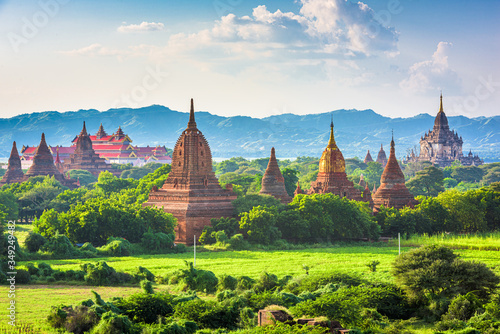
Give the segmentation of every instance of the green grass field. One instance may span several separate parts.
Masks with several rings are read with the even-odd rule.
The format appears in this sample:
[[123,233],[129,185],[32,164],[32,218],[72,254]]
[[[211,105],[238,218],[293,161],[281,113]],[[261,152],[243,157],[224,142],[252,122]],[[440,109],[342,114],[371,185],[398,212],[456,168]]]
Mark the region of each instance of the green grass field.
[[[496,232],[494,233],[486,233],[468,234],[458,235],[443,233],[431,236],[425,235],[412,235],[409,239],[401,238],[401,246],[413,247],[422,245],[437,244],[445,245],[451,248],[456,249],[483,250],[489,250],[500,251],[500,232]],[[391,245],[396,246],[398,242],[397,238],[390,241]]]
[[[390,244],[384,247],[367,244],[361,244],[353,246],[321,248],[287,251],[274,251],[202,252],[197,254],[196,264],[198,268],[213,271],[216,275],[227,274],[234,276],[244,275],[256,278],[264,271],[280,276],[289,275],[295,276],[304,275],[303,264],[309,266],[310,276],[318,273],[336,271],[358,275],[370,281],[392,281],[391,266],[398,253],[398,247]],[[17,319],[25,323],[38,324],[37,333],[52,333],[44,323],[51,306],[61,304],[75,304],[80,301],[92,297],[90,290],[94,289],[105,299],[115,296],[126,296],[140,290],[134,287],[99,287],[52,285],[20,285],[16,291]],[[112,257],[92,259],[79,259],[42,261],[49,264],[55,269],[67,270],[78,269],[82,263],[103,260],[118,271],[132,272],[138,266],[144,266],[156,275],[165,275],[185,266],[184,261],[193,261],[192,247],[191,252],[183,254],[134,256],[130,257]],[[496,273],[500,275],[500,251],[458,250],[463,259],[481,261],[493,268]],[[8,301],[8,289],[3,285],[0,289],[0,305],[5,305]],[[375,273],[370,272],[366,264],[375,260],[380,262]],[[7,309],[3,307],[0,310],[0,319],[6,319]],[[402,252],[408,251],[411,247],[402,247]],[[0,331],[2,327],[8,321],[2,320]],[[19,268],[26,262],[18,262]],[[157,288],[166,289],[162,286]]]

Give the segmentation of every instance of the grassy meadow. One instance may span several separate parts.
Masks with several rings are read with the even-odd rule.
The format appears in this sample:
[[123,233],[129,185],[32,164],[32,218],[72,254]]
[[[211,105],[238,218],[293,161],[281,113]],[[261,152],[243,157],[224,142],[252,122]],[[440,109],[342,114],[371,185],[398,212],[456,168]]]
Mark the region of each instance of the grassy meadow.
[[[393,280],[391,273],[392,264],[399,253],[397,240],[392,240],[387,243],[361,243],[323,248],[313,248],[298,250],[268,251],[231,251],[211,252],[205,251],[197,253],[196,264],[197,268],[213,271],[218,276],[224,274],[235,276],[249,276],[256,279],[263,271],[275,274],[279,277],[286,275],[298,276],[305,275],[304,265],[308,266],[310,275],[326,272],[342,272],[360,276],[368,280],[389,282]],[[97,291],[105,300],[115,296],[127,296],[141,290],[137,287],[98,287],[63,285],[55,283],[47,285],[18,285],[16,293],[16,313],[18,321],[36,326],[33,331],[22,331],[22,333],[54,333],[44,322],[52,305],[66,304],[71,305],[92,297],[91,290]],[[190,247],[188,254],[144,255],[125,257],[105,257],[101,258],[33,261],[34,263],[43,262],[50,264],[52,268],[62,270],[79,269],[81,264],[88,262],[105,261],[118,271],[131,272],[139,266],[147,268],[154,274],[163,276],[185,266],[184,261],[193,261],[193,249]],[[402,241],[401,251],[405,252],[421,244],[434,243],[444,243],[458,249],[456,252],[464,259],[484,262],[500,276],[500,252],[481,246],[480,240],[493,246],[496,241],[494,236],[480,236],[466,238],[461,236],[453,237],[447,235],[432,237],[421,236]],[[0,305],[6,305],[8,301],[8,287],[0,286]],[[6,332],[6,308],[0,308],[0,316],[3,320],[0,324],[0,332]],[[380,261],[376,272],[371,272],[366,265],[373,261]],[[171,288],[167,286],[155,286],[161,290]],[[28,262],[18,262],[18,268],[22,267]],[[419,333],[427,333],[425,328]]]

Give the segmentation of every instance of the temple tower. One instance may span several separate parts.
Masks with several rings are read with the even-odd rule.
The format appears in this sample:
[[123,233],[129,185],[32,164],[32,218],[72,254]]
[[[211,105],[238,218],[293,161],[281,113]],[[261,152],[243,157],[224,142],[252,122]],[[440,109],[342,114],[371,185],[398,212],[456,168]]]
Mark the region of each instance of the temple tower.
[[418,203],[413,196],[408,190],[405,184],[405,179],[395,155],[395,145],[393,137],[391,141],[391,146],[389,159],[381,177],[379,188],[372,194],[372,198],[374,205],[373,209],[374,213],[377,213],[382,205],[387,208],[392,207],[400,209],[406,206],[412,207]]
[[57,148],[56,158],[55,163],[55,165],[57,169],[60,173],[64,174],[64,168],[62,163],[61,162],[59,155],[59,148]]
[[292,198],[288,194],[285,187],[284,178],[280,170],[276,159],[274,146],[271,148],[271,154],[267,168],[264,175],[262,179],[262,186],[260,194],[269,195],[273,196],[277,198],[283,203],[288,203],[292,201]]
[[383,148],[383,146],[381,143],[381,147],[379,152],[378,153],[377,160],[375,161],[379,163],[383,166],[381,167],[385,167],[387,163],[388,160],[387,159],[386,154]]
[[26,173],[23,180],[26,181],[31,177],[36,176],[53,176],[62,184],[67,187],[74,188],[75,184],[74,180],[64,178],[64,176],[56,167],[54,163],[54,159],[48,147],[46,142],[44,133],[42,133],[41,140],[36,150],[33,158],[33,162],[31,166]]
[[14,183],[18,183],[23,182],[24,176],[22,169],[20,157],[17,148],[16,143],[14,140],[11,152],[8,162],[8,167],[6,172],[0,181],[0,185]]
[[83,122],[83,128],[77,138],[76,147],[74,153],[70,155],[69,159],[65,159],[63,166],[65,171],[77,169],[86,170],[90,172],[95,176],[99,176],[102,171],[109,171],[116,176],[120,175],[121,171],[113,168],[106,163],[104,159],[99,157],[95,152],[92,145],[92,142],[87,132],[85,122]]
[[222,189],[212,169],[212,159],[210,147],[202,133],[198,129],[195,119],[193,99],[191,101],[190,117],[187,128],[183,131],[174,148],[172,160],[172,168],[166,181],[161,189],[153,189],[150,193],[148,201],[143,205],[163,208],[165,212],[172,213],[178,221],[176,229],[176,242],[192,244],[194,235],[199,236],[205,226],[210,225],[210,218],[229,217],[233,215],[233,207],[231,203],[237,196],[230,190]]
[[332,193],[341,197],[347,197],[348,199],[361,200],[361,192],[355,188],[353,182],[348,180],[345,170],[345,160],[335,141],[333,119],[331,125],[330,137],[329,142],[320,159],[318,175],[316,181],[312,181],[308,194],[321,193]]
[[364,162],[366,165],[368,162],[372,162],[374,161],[371,155],[369,149],[365,157]]

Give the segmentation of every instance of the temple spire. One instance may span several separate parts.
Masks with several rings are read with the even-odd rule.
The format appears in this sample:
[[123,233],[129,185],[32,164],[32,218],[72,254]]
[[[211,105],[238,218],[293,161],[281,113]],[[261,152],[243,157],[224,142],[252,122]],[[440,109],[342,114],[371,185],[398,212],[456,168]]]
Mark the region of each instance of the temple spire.
[[441,113],[444,112],[443,105],[443,98],[442,93],[441,91],[440,100],[440,108],[439,112]]
[[190,116],[188,124],[188,128],[196,128],[197,126],[195,119],[194,110],[194,101],[195,100],[191,99]]
[[334,129],[333,118],[333,114],[332,116],[331,125],[331,129],[329,141],[327,148],[334,148],[336,149],[337,147],[334,136]]
[[80,136],[83,135],[87,135],[86,124],[84,120],[83,122],[83,126],[82,130],[80,134]]

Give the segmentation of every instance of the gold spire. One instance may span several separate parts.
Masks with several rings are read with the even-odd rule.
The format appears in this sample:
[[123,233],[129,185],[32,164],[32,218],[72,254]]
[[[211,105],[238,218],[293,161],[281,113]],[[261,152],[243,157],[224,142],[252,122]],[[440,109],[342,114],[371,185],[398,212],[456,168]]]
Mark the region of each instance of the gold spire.
[[334,149],[338,149],[338,148],[335,141],[334,135],[333,114],[332,116],[331,125],[331,129],[329,142],[327,146],[327,148]]

